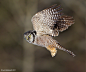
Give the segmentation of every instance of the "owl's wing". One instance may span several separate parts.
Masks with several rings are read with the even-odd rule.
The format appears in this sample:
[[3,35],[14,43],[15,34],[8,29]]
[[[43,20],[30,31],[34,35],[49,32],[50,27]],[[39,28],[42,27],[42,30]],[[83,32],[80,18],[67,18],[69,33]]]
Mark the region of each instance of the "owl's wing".
[[[62,12],[61,14],[62,8],[60,8],[60,4],[58,7],[55,3],[55,5],[52,5],[52,6],[41,11],[37,13],[33,16],[31,21],[32,21],[34,29],[38,32],[42,31],[42,29],[43,27],[45,32],[46,29],[50,30],[50,29],[54,31],[57,30],[57,32],[61,31],[61,32],[65,30],[70,26],[73,24],[74,24],[74,22],[73,17],[64,15],[63,14]],[[46,28],[45,26],[46,24]],[[55,36],[57,36],[56,34]]]

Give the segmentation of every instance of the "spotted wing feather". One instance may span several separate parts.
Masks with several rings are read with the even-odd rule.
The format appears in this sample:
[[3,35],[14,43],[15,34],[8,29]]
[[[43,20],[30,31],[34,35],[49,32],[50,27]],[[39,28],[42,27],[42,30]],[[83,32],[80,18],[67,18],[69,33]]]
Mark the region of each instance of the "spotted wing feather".
[[60,30],[61,32],[65,30],[70,26],[75,23],[74,22],[74,21],[72,17],[70,16],[63,15],[63,13],[61,13],[62,9],[61,7],[60,9],[60,4],[58,7],[55,3],[55,5],[52,5],[52,6],[41,11],[37,13],[32,17],[32,21],[34,29],[38,32],[41,32],[42,31],[46,33],[47,34],[53,35],[49,33],[51,32],[48,31],[52,31],[50,30],[55,31],[57,32],[58,33],[53,36],[58,36]]

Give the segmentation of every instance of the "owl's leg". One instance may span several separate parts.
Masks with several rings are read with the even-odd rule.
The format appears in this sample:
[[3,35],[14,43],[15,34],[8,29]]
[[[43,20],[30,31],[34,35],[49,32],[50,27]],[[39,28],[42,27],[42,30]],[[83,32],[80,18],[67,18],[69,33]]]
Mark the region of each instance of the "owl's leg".
[[50,46],[46,47],[48,51],[49,50],[51,52],[51,56],[54,57],[56,55],[57,51],[55,47],[52,46],[54,45],[48,45]]
[[74,57],[75,56],[76,56],[74,53],[69,50],[66,49],[58,43],[57,42],[56,47],[57,49],[62,50],[68,53]]

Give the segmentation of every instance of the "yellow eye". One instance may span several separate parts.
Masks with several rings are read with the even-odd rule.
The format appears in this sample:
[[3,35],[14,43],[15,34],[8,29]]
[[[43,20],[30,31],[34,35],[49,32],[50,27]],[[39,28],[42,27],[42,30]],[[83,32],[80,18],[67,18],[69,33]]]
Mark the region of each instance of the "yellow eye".
[[31,37],[31,35],[28,36]]
[[29,39],[27,38],[26,38],[27,40]]

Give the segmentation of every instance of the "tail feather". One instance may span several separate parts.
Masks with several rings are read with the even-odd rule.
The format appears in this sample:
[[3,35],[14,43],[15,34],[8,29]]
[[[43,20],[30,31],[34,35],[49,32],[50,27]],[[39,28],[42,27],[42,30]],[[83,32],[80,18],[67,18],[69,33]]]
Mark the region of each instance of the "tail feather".
[[57,42],[57,46],[56,47],[60,50],[62,50],[68,53],[74,57],[76,56],[74,53],[69,50],[66,49],[58,43]]

